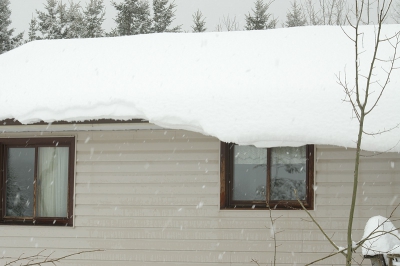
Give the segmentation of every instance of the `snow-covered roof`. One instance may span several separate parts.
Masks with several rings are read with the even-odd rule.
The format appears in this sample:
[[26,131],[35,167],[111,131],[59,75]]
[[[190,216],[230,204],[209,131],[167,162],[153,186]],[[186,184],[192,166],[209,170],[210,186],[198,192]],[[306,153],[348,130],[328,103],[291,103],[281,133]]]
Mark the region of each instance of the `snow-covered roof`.
[[[224,141],[261,146],[295,146],[305,144],[329,144],[355,148],[358,125],[350,104],[342,101],[345,96],[336,76],[347,77],[350,88],[354,82],[354,45],[346,36],[340,27],[320,26],[258,31],[212,33],[157,34],[110,38],[34,41],[0,56],[0,119],[14,118],[23,123],[64,120],[69,121],[106,118],[121,119],[142,118],[163,127],[189,130],[215,136]],[[400,121],[400,72],[392,73],[389,84],[378,105],[365,120],[365,131],[376,132],[396,126]],[[364,135],[362,147],[367,150],[380,151],[390,150],[400,152],[400,128],[387,133],[373,136]],[[364,72],[369,63],[373,46],[374,26],[364,26],[361,50],[365,50],[359,62]],[[384,37],[400,30],[400,25],[383,25]],[[388,58],[394,51],[387,45],[382,45],[379,54],[380,58]],[[374,80],[385,81],[384,73],[378,65]],[[377,97],[378,90],[375,84],[371,97]],[[345,31],[352,35],[352,28],[344,27]]]

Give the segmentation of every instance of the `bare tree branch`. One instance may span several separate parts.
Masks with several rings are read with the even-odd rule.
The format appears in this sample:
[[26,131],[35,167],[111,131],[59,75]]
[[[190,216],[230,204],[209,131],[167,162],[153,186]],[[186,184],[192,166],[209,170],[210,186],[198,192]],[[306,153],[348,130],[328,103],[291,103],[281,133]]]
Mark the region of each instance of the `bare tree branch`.
[[389,149],[383,152],[378,153],[373,155],[367,156],[369,155],[361,155],[359,156],[366,157],[372,157],[380,155],[384,153],[390,152],[392,150],[400,143],[400,139],[396,144]]
[[391,128],[386,130],[385,128],[384,130],[372,133],[367,132],[363,130],[363,134],[369,135],[371,136],[383,134],[391,131],[399,127],[400,125],[400,123],[397,124],[397,125]]
[[25,266],[40,265],[50,263],[54,265],[55,265],[55,262],[59,262],[64,259],[73,256],[86,253],[98,252],[99,251],[103,251],[105,250],[98,249],[97,250],[81,251],[70,254],[60,257],[51,258],[51,256],[55,253],[53,252],[52,252],[48,255],[42,255],[42,253],[46,250],[43,250],[36,254],[31,256],[22,256],[25,254],[21,254],[17,259],[5,263],[4,266],[10,266],[19,263],[18,266]]
[[[400,36],[400,32],[399,32],[395,35],[396,37],[396,43],[394,46],[391,44],[394,49],[394,52],[392,60],[390,60],[391,62],[390,69],[387,73],[386,78],[384,85],[382,85],[382,88],[378,97],[375,101],[373,105],[369,110],[365,112],[365,115],[368,115],[375,107],[379,101],[383,93],[383,92],[388,84],[389,83],[391,74],[394,68],[395,59],[396,59],[397,48],[400,42],[399,40]],[[378,39],[374,55],[375,57],[377,51],[379,42],[382,42],[379,40]],[[389,41],[388,41],[389,43],[391,42]]]
[[319,224],[310,213],[304,206],[300,199],[297,196],[297,191],[295,190],[294,189],[297,200],[304,211],[306,212],[313,222],[318,228],[321,232],[331,244],[336,250],[337,250],[345,256],[346,256],[344,252],[343,251],[341,252],[340,251],[339,247],[332,241]]
[[332,253],[326,256],[312,262],[305,265],[306,266],[308,266],[324,260],[333,256],[338,255],[336,254],[341,254],[342,252],[347,251],[347,247],[346,249],[341,250],[334,253]]
[[234,16],[232,20],[229,16],[229,14],[227,17],[223,16],[222,21],[222,23],[220,19],[219,22],[219,23],[216,27],[216,31],[220,32],[225,31],[239,31],[239,24],[236,20],[236,16]]

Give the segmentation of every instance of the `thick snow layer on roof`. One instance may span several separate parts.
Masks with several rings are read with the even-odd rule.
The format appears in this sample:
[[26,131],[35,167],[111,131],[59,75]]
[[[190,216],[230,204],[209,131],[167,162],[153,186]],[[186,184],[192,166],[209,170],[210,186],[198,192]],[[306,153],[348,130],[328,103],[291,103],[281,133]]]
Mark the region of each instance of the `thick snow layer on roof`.
[[[164,127],[192,130],[217,137],[224,141],[261,146],[295,146],[305,144],[330,144],[354,148],[357,135],[358,123],[349,103],[343,102],[345,95],[338,82],[337,76],[346,77],[350,87],[354,85],[354,45],[339,27],[301,27],[278,30],[191,34],[156,34],[113,38],[35,41],[0,56],[1,87],[0,92],[0,119],[13,118],[25,123],[61,120],[71,121],[103,118],[124,119],[141,118]],[[378,105],[365,120],[365,131],[376,132],[396,126],[400,121],[400,72],[394,72]],[[374,136],[364,135],[362,148],[367,150],[384,151],[389,149],[400,152],[400,128],[387,133]],[[360,28],[364,33],[360,47],[363,52],[359,62],[364,75],[370,63],[373,46],[374,26]],[[378,62],[370,102],[380,94],[376,81],[384,83],[386,76],[380,66],[383,62]],[[384,60],[393,55],[393,49],[387,45],[381,45],[378,55]],[[388,36],[400,30],[400,25],[384,25],[383,36]],[[345,27],[345,31],[352,36],[352,29]]]

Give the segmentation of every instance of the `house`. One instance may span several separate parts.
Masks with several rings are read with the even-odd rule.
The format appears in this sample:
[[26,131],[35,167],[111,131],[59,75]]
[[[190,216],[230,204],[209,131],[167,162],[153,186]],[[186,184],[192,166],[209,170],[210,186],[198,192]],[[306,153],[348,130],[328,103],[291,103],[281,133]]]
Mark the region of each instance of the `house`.
[[[306,27],[290,29],[247,32],[191,34],[160,34],[115,38],[73,40],[35,41],[0,56],[1,85],[0,89],[1,195],[0,251],[4,257],[41,254],[59,257],[83,251],[104,250],[78,254],[61,260],[63,265],[254,265],[253,259],[264,266],[273,260],[275,246],[271,232],[271,218],[276,219],[277,265],[305,264],[330,254],[334,250],[296,202],[298,196],[336,244],[344,246],[352,187],[357,122],[348,103],[342,101],[344,95],[336,76],[353,83],[354,47],[339,27]],[[353,237],[360,240],[367,218],[376,215],[389,216],[397,204],[400,169],[400,129],[395,127],[400,121],[400,75],[394,72],[379,104],[366,120],[366,132],[380,132],[393,127],[385,134],[364,135],[362,159]],[[360,60],[362,69],[370,53],[374,27],[364,27],[363,53]],[[341,265],[344,259],[335,255],[320,264]],[[399,25],[384,25],[385,36],[400,30]],[[383,45],[380,56],[386,59],[394,51]],[[385,78],[384,71],[373,76],[377,81]],[[271,212],[265,205],[267,199],[271,204]]]

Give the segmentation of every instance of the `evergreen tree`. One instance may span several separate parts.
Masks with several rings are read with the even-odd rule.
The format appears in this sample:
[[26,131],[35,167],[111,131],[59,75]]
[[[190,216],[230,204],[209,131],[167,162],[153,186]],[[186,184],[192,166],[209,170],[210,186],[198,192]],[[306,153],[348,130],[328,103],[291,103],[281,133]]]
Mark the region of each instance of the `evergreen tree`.
[[[29,28],[29,37],[28,41],[39,39],[59,39],[82,38],[87,38],[100,37],[105,35],[102,26],[105,14],[103,0],[91,0],[82,13],[80,3],[69,2],[69,5],[63,4],[62,0],[47,0],[45,7],[45,11],[36,11],[38,17],[31,20]],[[37,31],[42,35],[38,36]]]
[[56,25],[55,23],[56,31],[56,39],[65,39],[68,33],[68,11],[66,6],[67,5],[62,3],[62,0],[59,1],[56,8]]
[[29,200],[26,194],[26,187],[25,189],[18,183],[18,178],[11,167],[7,176],[6,189],[6,205],[7,215],[12,216],[17,216],[21,217],[24,216],[26,210],[29,205]]
[[59,37],[59,28],[57,25],[57,13],[58,13],[56,0],[47,0],[47,4],[45,4],[45,12],[41,11],[36,11],[36,12],[38,16],[38,31],[40,31],[42,35],[41,38],[44,39],[58,39]]
[[0,54],[1,54],[14,48],[18,46],[22,43],[23,33],[18,34],[18,35],[13,37],[12,34],[13,36],[14,29],[8,29],[11,24],[10,15],[11,17],[11,11],[9,7],[10,1],[8,0],[0,0]]
[[117,29],[116,30],[115,28],[110,31],[111,32],[105,33],[106,38],[107,37],[115,37],[119,36]]
[[292,27],[305,26],[307,23],[307,21],[303,12],[300,6],[298,4],[297,6],[296,0],[295,0],[291,3],[292,9],[292,10],[288,12],[286,16],[287,18],[285,25],[287,27]]
[[193,17],[193,21],[194,25],[192,26],[193,32],[204,32],[206,31],[205,24],[205,19],[202,14],[201,11],[197,10],[192,16]]
[[276,27],[277,20],[275,19],[271,19],[270,21],[271,14],[266,12],[272,2],[270,2],[265,4],[264,5],[263,0],[257,0],[255,3],[255,9],[256,10],[252,9],[253,13],[253,15],[249,14],[245,15],[246,19],[246,24],[245,29],[248,30],[260,30],[271,29]]
[[[76,4],[71,1],[69,5],[63,4],[61,0],[58,2],[55,0],[47,0],[45,7],[45,11],[40,11],[36,10],[37,15],[37,19],[33,18],[31,21],[29,31],[29,41],[36,39],[60,39],[79,38],[83,36],[84,21],[80,5]],[[36,31],[41,32],[41,36],[37,36]]]
[[28,40],[25,42],[28,42],[40,39],[41,38],[37,36],[36,33],[38,29],[38,24],[36,18],[32,17],[31,22],[30,20],[28,35]]
[[176,6],[173,2],[168,5],[168,0],[153,0],[153,19],[152,32],[160,33],[161,32],[178,32],[181,30],[181,26],[177,26],[171,29],[169,29],[169,27],[174,19],[175,15],[175,10]]
[[71,1],[68,9],[66,9],[66,14],[65,25],[62,37],[63,38],[69,39],[74,38],[82,38],[84,34],[84,31],[86,27],[85,23],[84,16],[81,11],[81,7],[79,3],[75,4]]
[[120,36],[128,35],[145,34],[151,32],[151,26],[152,22],[150,18],[150,11],[149,4],[143,0],[124,0],[124,2],[119,4],[112,2],[112,4],[116,9],[118,13],[115,21],[117,25],[117,28],[113,30],[110,34]]
[[90,3],[87,4],[86,8],[83,13],[84,15],[84,25],[83,36],[81,37],[88,38],[92,38],[101,37],[105,35],[104,29],[102,27],[102,23],[104,22],[105,18],[104,19],[105,13],[105,9],[104,5],[103,0],[90,0]]

